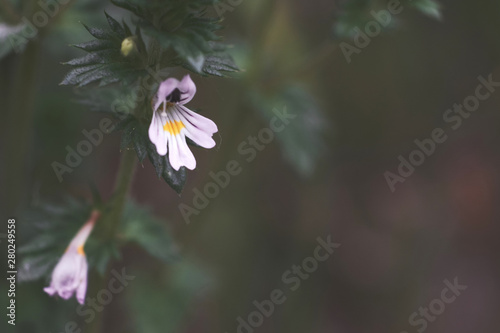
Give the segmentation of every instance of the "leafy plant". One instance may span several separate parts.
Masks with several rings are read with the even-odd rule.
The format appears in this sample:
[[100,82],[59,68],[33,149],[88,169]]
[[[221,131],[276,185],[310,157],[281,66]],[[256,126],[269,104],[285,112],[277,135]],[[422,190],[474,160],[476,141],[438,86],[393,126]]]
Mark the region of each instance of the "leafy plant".
[[165,69],[176,67],[182,67],[198,74],[225,77],[226,73],[238,71],[238,68],[227,51],[227,46],[221,42],[216,33],[221,27],[218,19],[206,15],[207,6],[212,5],[214,1],[206,0],[143,1],[113,0],[113,4],[134,14],[135,29],[133,34],[128,24],[124,22],[120,23],[105,12],[109,28],[105,29],[85,27],[95,39],[74,46],[87,52],[87,55],[67,62],[72,68],[62,81],[62,85],[73,85],[81,87],[96,83],[101,87],[118,82],[132,91],[139,91],[144,98],[132,102],[125,112],[109,106],[106,111],[118,119],[114,132],[122,131],[121,150],[135,150],[140,163],[147,157],[153,165],[159,177],[163,178],[177,193],[181,193],[186,181],[186,169],[183,167],[177,171],[173,169],[167,156],[160,156],[148,137],[147,129],[153,113],[150,102],[155,92],[141,84],[143,78],[152,76],[158,81]]
[[[93,206],[87,202],[68,197],[59,204],[52,204],[46,203],[27,211],[25,218],[26,222],[21,233],[20,243],[24,244],[17,251],[22,257],[22,261],[19,267],[18,278],[20,282],[32,281],[44,278],[48,279],[53,268],[78,230],[88,218]],[[88,259],[89,267],[94,268],[103,275],[106,271],[109,260],[118,257],[121,248],[133,243],[142,247],[153,256],[165,262],[171,262],[179,257],[175,246],[168,230],[164,224],[152,216],[149,211],[129,201],[125,208],[122,221],[117,231],[118,237],[111,240],[104,240],[92,235],[84,247]],[[96,223],[104,223],[107,221],[101,219]]]

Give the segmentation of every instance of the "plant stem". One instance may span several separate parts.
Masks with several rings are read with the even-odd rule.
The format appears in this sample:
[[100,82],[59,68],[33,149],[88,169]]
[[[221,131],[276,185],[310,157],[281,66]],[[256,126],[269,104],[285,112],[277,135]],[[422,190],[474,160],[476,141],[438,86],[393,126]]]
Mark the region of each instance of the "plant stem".
[[[122,154],[119,168],[116,179],[114,193],[112,198],[107,206],[104,210],[103,215],[99,223],[96,224],[95,234],[104,242],[111,242],[116,236],[122,217],[124,208],[134,175],[137,163],[136,154],[134,150],[125,150]],[[89,272],[89,286],[88,297],[95,298],[99,291],[106,288],[108,279],[107,276],[102,277],[96,272]],[[92,322],[86,327],[85,331],[91,333],[97,333],[101,331],[103,312],[98,312]],[[109,268],[107,274],[109,274]]]
[[106,217],[106,223],[105,228],[103,231],[103,235],[106,240],[111,240],[115,236],[122,217],[123,210],[137,164],[136,154],[134,150],[125,150],[122,154],[120,165],[117,175],[114,192],[113,196],[109,204],[109,213]]

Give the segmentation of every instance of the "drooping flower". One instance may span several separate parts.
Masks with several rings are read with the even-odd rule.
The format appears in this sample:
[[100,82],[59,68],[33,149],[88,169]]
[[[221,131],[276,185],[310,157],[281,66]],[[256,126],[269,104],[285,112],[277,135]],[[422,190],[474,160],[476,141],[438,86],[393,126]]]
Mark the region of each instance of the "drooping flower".
[[180,81],[173,78],[169,78],[161,83],[157,93],[153,101],[153,115],[149,130],[149,137],[152,143],[155,144],[158,154],[164,156],[168,153],[169,162],[176,171],[182,166],[192,170],[196,167],[196,161],[194,156],[187,144],[186,137],[190,139],[199,146],[206,148],[214,148],[215,142],[212,138],[213,134],[218,131],[216,124],[211,120],[199,114],[188,109],[184,105],[193,99],[196,92],[196,86],[188,74]]
[[57,294],[62,298],[66,300],[72,297],[73,293],[76,293],[76,299],[80,304],[84,304],[84,302],[87,286],[87,274],[88,266],[86,256],[84,252],[84,245],[94,226],[100,215],[100,212],[94,210],[88,220],[71,241],[65,252],[52,272],[52,277],[50,286],[43,289],[51,296]]

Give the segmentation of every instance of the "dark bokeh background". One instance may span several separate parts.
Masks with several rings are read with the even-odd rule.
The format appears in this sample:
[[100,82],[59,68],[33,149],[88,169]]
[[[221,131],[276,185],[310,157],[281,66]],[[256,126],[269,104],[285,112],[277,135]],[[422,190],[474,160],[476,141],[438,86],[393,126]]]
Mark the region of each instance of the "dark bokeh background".
[[[417,332],[407,321],[410,314],[440,297],[444,279],[455,279],[469,287],[427,327],[426,333],[498,332],[500,303],[498,226],[499,214],[499,115],[500,92],[495,93],[454,132],[443,120],[443,112],[474,92],[480,75],[500,78],[500,3],[496,1],[443,1],[443,21],[434,20],[415,11],[404,11],[400,16],[400,26],[377,37],[348,64],[331,33],[337,8],[333,1],[274,1],[272,5],[248,0],[225,14],[224,38],[235,45],[234,53],[244,71],[234,79],[201,78],[193,75],[199,91],[190,106],[201,109],[220,126],[217,149],[195,151],[199,167],[191,172],[182,196],[176,195],[155,173],[148,161],[138,168],[130,195],[138,202],[148,206],[168,224],[183,255],[196,264],[200,276],[179,273],[179,264],[167,268],[137,248],[126,248],[116,267],[127,267],[145,287],[132,286],[104,309],[104,332],[164,332],[162,321],[179,321],[173,332],[236,332],[238,316],[246,318],[256,308],[251,302],[267,299],[274,288],[286,291],[287,300],[254,332],[331,332],[348,333]],[[62,37],[43,40],[34,66],[34,118],[23,127],[11,122],[6,107],[13,81],[22,69],[15,53],[0,62],[0,86],[2,161],[2,215],[13,215],[12,194],[19,190],[23,204],[58,198],[64,191],[88,197],[87,180],[92,179],[106,198],[111,192],[119,159],[119,134],[110,134],[79,167],[60,184],[52,171],[51,162],[64,160],[66,145],[75,146],[83,137],[81,130],[96,128],[102,115],[87,113],[70,88],[58,85],[67,69],[59,64],[81,53],[65,45],[89,39],[77,20],[104,25],[104,5],[92,2],[62,18],[67,25],[53,32]],[[248,90],[277,76],[285,83],[299,81],[313,95],[323,115],[322,153],[309,177],[299,173],[284,159],[281,146],[276,141],[266,147],[250,164],[236,150],[239,144],[268,124],[249,105]],[[64,322],[73,316],[76,303],[51,300],[41,291],[42,283],[18,285],[18,332],[35,332],[37,327],[63,331]],[[449,138],[392,194],[383,176],[386,171],[397,172],[399,154],[407,157],[416,147],[413,140],[428,138],[435,127],[444,128]],[[178,207],[180,203],[192,204],[194,188],[202,189],[210,180],[209,172],[222,170],[230,159],[240,160],[243,170],[204,210],[186,225]],[[342,246],[292,293],[282,281],[282,273],[313,254],[317,237],[328,237]],[[10,145],[22,150],[23,162],[14,170],[8,168],[13,157],[8,154]],[[188,302],[175,289],[190,286],[190,278],[199,281]],[[160,282],[175,280],[181,287],[167,291]],[[140,300],[143,287],[156,291],[157,296]],[[267,111],[284,106],[270,103]]]

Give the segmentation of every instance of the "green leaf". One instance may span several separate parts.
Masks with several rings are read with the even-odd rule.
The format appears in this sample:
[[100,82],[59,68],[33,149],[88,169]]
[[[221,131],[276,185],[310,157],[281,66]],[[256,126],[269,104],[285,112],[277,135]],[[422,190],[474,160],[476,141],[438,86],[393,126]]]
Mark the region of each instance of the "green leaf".
[[[188,321],[192,316],[197,315],[194,310],[196,302],[212,287],[212,280],[208,274],[204,270],[194,263],[187,261],[183,261],[169,266],[168,270],[161,271],[153,276],[149,276],[145,274],[136,277],[133,284],[128,287],[126,296],[131,311],[134,315],[133,325],[135,326],[133,331],[140,332],[157,332],[160,326],[163,332],[178,332],[182,331],[182,325]],[[156,304],[152,308],[150,304]]]
[[282,148],[284,158],[303,176],[310,176],[314,171],[317,163],[324,150],[323,133],[326,126],[326,121],[316,104],[315,99],[302,88],[294,85],[285,87],[278,93],[271,97],[265,97],[256,92],[252,93],[252,101],[263,117],[266,121],[270,121],[278,113],[285,113],[295,116],[283,130],[275,135]]
[[105,15],[109,25],[112,31],[121,36],[127,36],[127,34],[125,28],[117,21],[105,12]]
[[[168,154],[163,157],[163,161],[164,167],[161,176],[167,183],[171,187],[180,195],[186,183],[187,176],[187,172],[184,166],[177,170],[173,169],[168,159]],[[154,149],[151,146],[150,149]],[[156,152],[156,148],[155,149]]]
[[412,0],[412,5],[418,10],[424,14],[430,17],[439,20],[442,20],[441,7],[440,3],[435,0],[414,0],[413,2]]
[[96,238],[90,237],[87,241],[85,246],[85,250],[89,266],[95,268],[101,276],[105,276],[108,266],[109,261],[113,258],[119,259],[120,255],[117,242],[103,242]]
[[114,43],[108,40],[99,40],[95,39],[97,40],[93,40],[86,42],[82,43],[73,45],[75,47],[89,52],[92,51],[98,51],[102,50],[111,49],[112,48]]
[[206,55],[202,71],[202,74],[205,74],[223,77],[228,77],[225,73],[230,72],[235,72],[239,71],[239,69],[232,57],[227,51],[227,46],[221,43],[211,42],[210,45],[213,51],[207,55]]
[[[61,83],[63,85],[75,85],[81,87],[92,83],[99,82],[101,86],[117,82],[128,84],[135,82],[138,78],[146,75],[147,64],[144,63],[143,59],[147,59],[147,54],[141,34],[138,29],[136,35],[131,36],[129,27],[124,23],[121,24],[105,12],[105,15],[110,29],[103,29],[85,26],[89,33],[97,39],[74,45],[73,46],[89,53],[85,56],[74,59],[67,62],[65,64],[73,67],[65,77]],[[137,45],[138,55],[125,55],[121,53],[122,43],[125,38],[131,38]]]
[[130,115],[118,122],[114,130],[117,131],[122,131],[121,149],[135,149],[138,159],[142,162],[147,156],[154,167],[158,176],[164,179],[167,184],[175,190],[179,194],[181,193],[185,184],[187,177],[186,169],[182,167],[177,171],[173,169],[169,162],[168,155],[164,156],[159,155],[154,144],[150,141],[147,129],[149,125],[142,122]]
[[18,268],[18,272],[17,279],[20,283],[25,282],[34,281],[40,279],[50,277],[52,270],[57,263],[61,254],[60,252],[51,251],[49,252],[45,252],[35,255],[24,256]]
[[66,198],[60,205],[54,205],[46,203],[36,208],[29,209],[25,215],[23,223],[19,233],[19,243],[18,252],[22,259],[18,269],[18,278],[19,282],[36,280],[37,279],[50,276],[51,271],[62,255],[64,251],[81,226],[88,220],[92,207],[88,203],[70,198]]
[[125,209],[122,227],[120,231],[125,241],[136,243],[153,256],[167,263],[178,258],[178,249],[174,244],[169,232],[164,223],[153,217],[150,211],[140,207],[130,202]]
[[130,1],[122,0],[111,0],[112,3],[117,6],[125,9],[132,12],[133,13],[138,16],[142,16],[145,14],[141,7],[137,5]]
[[[18,252],[22,258],[18,270],[18,278],[20,282],[36,280],[42,278],[49,278],[54,267],[62,256],[70,242],[90,216],[93,206],[86,202],[67,197],[64,201],[56,205],[48,203],[29,209],[23,218],[24,222],[19,233],[19,245]],[[109,259],[113,257],[118,257],[117,242],[104,242],[91,234],[85,245],[85,251],[88,262],[90,268],[94,268],[104,276]]]
[[118,0],[112,0],[114,4],[132,12],[139,17],[137,24],[147,36],[151,38],[161,47],[163,54],[161,63],[167,66],[182,66],[196,73],[207,75],[225,76],[221,72],[238,70],[235,64],[225,52],[223,45],[219,42],[217,47],[213,46],[220,38],[216,33],[221,27],[219,18],[206,16],[207,10],[213,6],[215,0],[194,0],[186,1],[176,0],[165,2]]

